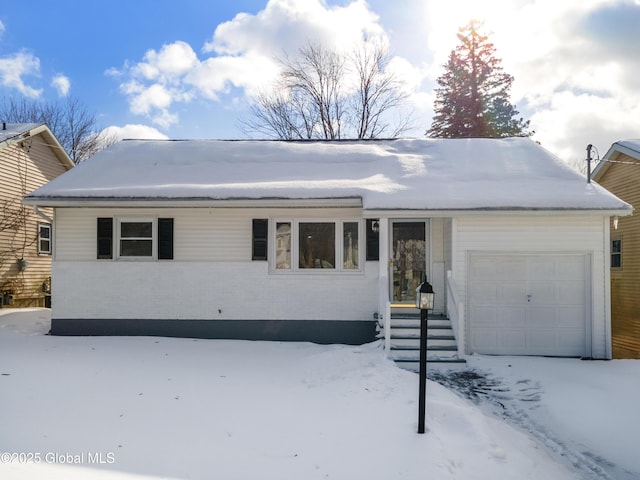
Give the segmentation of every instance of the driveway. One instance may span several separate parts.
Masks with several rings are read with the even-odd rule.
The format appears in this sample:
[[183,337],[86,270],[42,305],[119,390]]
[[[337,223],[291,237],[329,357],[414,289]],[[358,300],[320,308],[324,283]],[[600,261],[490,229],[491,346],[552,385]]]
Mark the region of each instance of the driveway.
[[571,465],[584,479],[605,480],[630,480],[640,478],[640,460],[637,454],[637,436],[640,431],[640,416],[636,407],[640,394],[640,360],[586,361],[575,359],[524,357],[503,357],[474,355],[467,358],[470,367],[462,371],[440,372],[436,371],[428,372],[430,377],[537,439],[559,458]]

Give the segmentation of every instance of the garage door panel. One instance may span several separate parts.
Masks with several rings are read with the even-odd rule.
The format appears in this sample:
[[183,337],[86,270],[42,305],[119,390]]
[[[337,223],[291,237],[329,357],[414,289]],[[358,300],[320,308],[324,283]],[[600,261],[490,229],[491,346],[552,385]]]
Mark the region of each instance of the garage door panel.
[[583,354],[586,342],[586,338],[576,336],[574,330],[559,330],[557,334],[557,342],[560,347],[569,351],[574,352],[573,355],[579,356]]
[[474,285],[469,294],[470,301],[472,305],[496,305],[498,302],[498,284],[492,283],[478,283]]
[[492,279],[497,280],[500,276],[497,264],[490,260],[483,260],[481,259],[473,265],[470,266],[469,275],[471,281],[476,280],[481,280],[489,283]]
[[546,306],[544,307],[530,307],[526,309],[526,317],[527,327],[534,329],[543,327],[546,328],[554,328],[556,323],[555,316],[555,306]]
[[570,280],[581,281],[585,275],[585,265],[584,256],[573,256],[563,259],[561,259],[557,262],[558,270],[556,278],[559,280]]
[[532,282],[528,284],[527,293],[527,301],[533,305],[553,305],[555,302],[555,291],[553,283],[539,282]]
[[[542,254],[515,254],[511,255],[471,254],[469,265],[470,276],[467,293],[469,314],[468,321],[469,342],[472,352],[495,354],[530,355],[582,356],[586,353],[587,318],[590,284],[587,255],[569,254],[546,255]],[[482,279],[482,272],[487,272],[491,277]]]
[[525,332],[521,329],[503,329],[501,337],[502,341],[501,343],[503,347],[510,348],[516,351],[526,348],[526,344],[527,340]]
[[550,278],[553,278],[555,265],[552,259],[539,258],[535,262],[531,262],[527,267],[527,280],[535,282],[536,281],[546,281]]
[[548,329],[538,329],[536,330],[531,330],[527,331],[527,348],[533,351],[538,351],[542,354],[551,354],[555,349],[555,338],[556,334],[554,330]]
[[506,276],[512,279],[512,281],[518,282],[518,281],[522,282],[526,281],[526,262],[521,259],[511,257],[507,257],[497,264],[498,268],[496,269],[497,273],[499,270],[499,276],[496,280],[502,279]]
[[562,328],[579,329],[584,325],[584,309],[580,306],[561,306],[556,308],[556,317],[558,320],[558,326]]
[[473,332],[472,342],[480,348],[484,352],[489,354],[498,352],[498,331],[495,329],[478,329]]
[[502,305],[522,305],[523,301],[525,301],[527,296],[525,283],[510,283],[508,284],[502,284],[498,287],[500,291],[500,300]]
[[498,310],[496,306],[490,307],[477,306],[471,308],[471,314],[476,321],[476,325],[480,328],[490,326],[495,327],[499,326],[498,317]]
[[555,292],[555,296],[557,300],[556,304],[575,305],[584,305],[585,301],[585,293],[584,283],[579,283],[575,281],[571,283],[567,282],[559,282],[554,285]]
[[499,325],[505,327],[516,325],[521,327],[526,325],[526,309],[521,306],[519,307],[503,307],[499,309]]

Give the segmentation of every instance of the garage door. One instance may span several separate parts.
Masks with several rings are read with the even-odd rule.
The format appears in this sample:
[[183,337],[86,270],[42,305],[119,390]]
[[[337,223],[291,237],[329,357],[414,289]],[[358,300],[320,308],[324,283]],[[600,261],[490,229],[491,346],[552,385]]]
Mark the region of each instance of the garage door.
[[468,278],[468,316],[469,340],[471,352],[490,354],[517,355],[586,356],[590,274],[586,255],[496,255],[474,254],[470,256]]

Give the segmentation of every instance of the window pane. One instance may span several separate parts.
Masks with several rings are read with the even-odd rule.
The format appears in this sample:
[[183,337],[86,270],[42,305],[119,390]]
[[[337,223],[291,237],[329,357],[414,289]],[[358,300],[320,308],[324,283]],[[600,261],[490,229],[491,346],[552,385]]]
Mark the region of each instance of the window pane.
[[358,248],[358,222],[345,222],[343,225],[343,269],[358,269],[359,265]]
[[613,240],[612,243],[612,253],[617,253],[621,252],[621,240]]
[[619,254],[612,254],[611,257],[611,267],[614,268],[620,268],[621,266],[621,255]]
[[152,222],[121,222],[121,238],[151,238],[153,229],[152,226]]
[[50,253],[51,251],[50,245],[50,241],[48,240],[40,240],[39,245],[39,252],[42,253]]
[[291,223],[288,222],[284,223],[276,223],[276,269],[291,269]]
[[309,268],[313,269],[326,268],[331,269],[335,268],[335,223],[299,223],[299,268],[304,269]]
[[152,257],[152,240],[120,240],[120,256],[143,257]]
[[39,229],[39,234],[40,238],[45,239],[49,239],[50,237],[50,228],[47,224],[47,226],[41,225]]

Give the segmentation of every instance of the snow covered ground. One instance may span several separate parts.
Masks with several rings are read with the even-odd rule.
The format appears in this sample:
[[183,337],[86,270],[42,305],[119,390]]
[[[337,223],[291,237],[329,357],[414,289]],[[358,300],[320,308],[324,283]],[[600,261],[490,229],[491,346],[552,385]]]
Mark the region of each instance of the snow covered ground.
[[[640,361],[589,362],[540,358],[470,357],[472,386],[451,376],[440,380],[456,383],[458,394],[434,382],[427,383],[427,434],[417,435],[417,376],[394,366],[376,343],[359,347],[267,342],[220,341],[145,337],[53,337],[44,335],[49,329],[49,310],[41,309],[0,312],[0,479],[149,479],[153,478],[288,479],[497,479],[531,479],[632,478],[640,473],[637,446]],[[580,463],[585,459],[592,461],[585,469]]]

